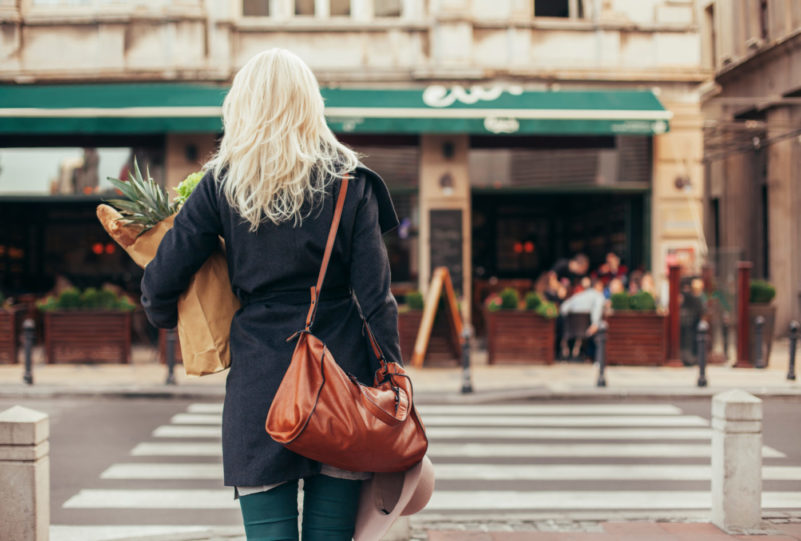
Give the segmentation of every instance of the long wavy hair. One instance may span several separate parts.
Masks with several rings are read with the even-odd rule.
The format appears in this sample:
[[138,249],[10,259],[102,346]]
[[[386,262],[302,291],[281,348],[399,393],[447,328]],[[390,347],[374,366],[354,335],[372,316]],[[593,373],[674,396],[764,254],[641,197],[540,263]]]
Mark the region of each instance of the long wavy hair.
[[[215,178],[220,179],[227,201],[250,225],[250,230],[255,231],[265,220],[277,224],[290,220],[297,226],[323,198],[328,184],[356,167],[359,155],[339,142],[326,124],[323,101],[317,80],[309,67],[296,55],[284,49],[274,48],[258,53],[238,71],[222,106],[224,133],[219,149],[203,168],[213,170]],[[305,201],[310,201],[309,212],[304,215],[302,209]]]

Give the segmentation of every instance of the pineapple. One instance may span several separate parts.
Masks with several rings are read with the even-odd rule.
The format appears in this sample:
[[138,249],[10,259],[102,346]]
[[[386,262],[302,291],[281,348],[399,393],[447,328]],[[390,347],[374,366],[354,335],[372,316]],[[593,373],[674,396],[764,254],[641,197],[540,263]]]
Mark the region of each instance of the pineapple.
[[134,173],[128,181],[111,178],[107,178],[128,199],[112,199],[107,202],[117,208],[122,216],[118,221],[124,226],[134,226],[141,234],[155,226],[159,222],[172,215],[178,210],[178,203],[170,203],[167,193],[151,178],[148,167],[146,171],[147,180],[143,177],[135,158],[134,161]]

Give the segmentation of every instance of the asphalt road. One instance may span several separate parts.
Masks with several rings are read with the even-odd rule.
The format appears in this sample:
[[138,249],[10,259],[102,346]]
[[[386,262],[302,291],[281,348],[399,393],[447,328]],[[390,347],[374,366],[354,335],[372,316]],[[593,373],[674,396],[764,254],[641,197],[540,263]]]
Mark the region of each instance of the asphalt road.
[[[437,491],[428,512],[468,520],[481,511],[498,516],[530,510],[563,514],[590,509],[647,509],[662,510],[682,508],[699,509],[692,501],[707,494],[710,486],[702,471],[709,464],[708,451],[697,450],[708,444],[709,399],[672,401],[528,402],[512,405],[456,406],[422,406],[421,411],[430,433],[432,457],[438,472]],[[218,404],[176,399],[83,399],[0,400],[0,411],[17,404],[48,413],[51,421],[51,525],[206,525],[221,526],[241,524],[232,489],[222,486],[219,447]],[[772,450],[763,463],[778,471],[764,481],[763,492],[801,495],[801,399],[771,399],[764,402],[763,443]],[[155,466],[170,469],[172,465],[192,467],[185,479],[170,479],[152,470]],[[167,500],[170,490],[191,490],[176,497],[198,502],[183,509]],[[800,470],[786,479],[781,476],[788,466]],[[131,493],[152,501],[128,503]],[[204,471],[193,479],[191,471]],[[636,468],[651,469],[639,475]],[[581,497],[595,498],[589,504]],[[607,415],[602,408],[613,408]]]

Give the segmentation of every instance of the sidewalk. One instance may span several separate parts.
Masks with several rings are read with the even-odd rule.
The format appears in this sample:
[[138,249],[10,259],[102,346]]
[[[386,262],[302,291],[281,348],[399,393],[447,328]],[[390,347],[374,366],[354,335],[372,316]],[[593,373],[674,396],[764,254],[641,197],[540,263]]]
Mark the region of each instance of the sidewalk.
[[[777,340],[767,369],[760,370],[735,368],[719,365],[709,366],[707,370],[708,388],[697,388],[698,367],[649,367],[611,366],[606,369],[607,388],[596,388],[597,367],[587,363],[557,363],[553,365],[486,365],[486,351],[474,350],[471,359],[471,377],[474,393],[461,394],[463,373],[460,367],[408,367],[418,400],[422,402],[476,402],[533,398],[631,398],[707,396],[731,388],[740,388],[759,396],[801,396],[801,381],[786,381],[788,358],[788,340]],[[220,399],[224,396],[225,372],[203,377],[187,377],[181,365],[175,365],[176,385],[165,385],[167,366],[158,363],[155,350],[148,347],[134,347],[131,364],[45,364],[42,348],[34,350],[34,386],[22,383],[24,364],[0,365],[0,396],[14,397],[97,396],[134,396]]]

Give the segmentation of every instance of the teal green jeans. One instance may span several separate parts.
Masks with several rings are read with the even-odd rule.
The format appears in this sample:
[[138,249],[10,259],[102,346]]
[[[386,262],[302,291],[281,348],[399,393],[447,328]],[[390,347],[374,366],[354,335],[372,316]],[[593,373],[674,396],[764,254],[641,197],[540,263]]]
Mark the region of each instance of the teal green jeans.
[[[301,529],[303,541],[351,541],[354,530],[362,481],[349,480],[320,475],[304,479],[303,517]],[[298,481],[286,483],[267,491],[239,497],[246,535],[248,541],[298,541]]]

